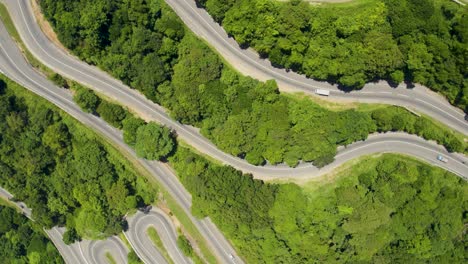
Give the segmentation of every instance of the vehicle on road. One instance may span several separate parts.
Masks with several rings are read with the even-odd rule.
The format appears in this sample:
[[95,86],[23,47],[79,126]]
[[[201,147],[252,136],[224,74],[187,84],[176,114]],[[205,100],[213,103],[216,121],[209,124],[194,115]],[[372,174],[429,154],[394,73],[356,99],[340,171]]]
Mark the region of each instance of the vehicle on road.
[[449,162],[447,161],[449,160],[445,157],[439,154],[437,157],[437,160],[441,161],[445,163]]
[[329,96],[330,95],[330,91],[329,90],[321,89],[315,89],[315,93],[319,95],[325,96]]

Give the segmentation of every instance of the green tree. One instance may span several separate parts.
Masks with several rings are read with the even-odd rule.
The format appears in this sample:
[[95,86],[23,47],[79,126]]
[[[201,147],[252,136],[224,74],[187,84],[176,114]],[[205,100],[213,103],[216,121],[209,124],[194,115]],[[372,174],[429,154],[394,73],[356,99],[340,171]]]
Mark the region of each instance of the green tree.
[[126,143],[132,146],[135,145],[136,141],[136,137],[137,131],[139,127],[145,125],[145,121],[139,118],[137,118],[131,115],[127,115],[127,117],[122,121],[123,129],[123,136],[125,143]]
[[122,121],[126,118],[127,114],[126,110],[122,107],[119,105],[107,102],[108,101],[101,101],[96,111],[102,118],[113,126],[117,128],[122,128]]
[[140,157],[152,160],[160,160],[165,158],[173,151],[175,146],[175,142],[171,132],[168,128],[159,125],[153,122],[148,123],[148,124],[141,126],[137,129],[135,148],[137,155]]
[[83,88],[81,89],[77,89],[75,94],[74,97],[74,101],[85,111],[90,113],[94,113],[96,110],[100,102],[99,98],[95,95],[93,91],[88,89]]
[[80,241],[81,239],[75,229],[71,228],[73,229],[67,229],[63,235],[63,240],[66,245],[68,245],[72,244],[76,241]]
[[193,249],[189,241],[185,236],[181,235],[179,235],[177,239],[177,245],[182,252],[183,252],[185,256],[193,256]]

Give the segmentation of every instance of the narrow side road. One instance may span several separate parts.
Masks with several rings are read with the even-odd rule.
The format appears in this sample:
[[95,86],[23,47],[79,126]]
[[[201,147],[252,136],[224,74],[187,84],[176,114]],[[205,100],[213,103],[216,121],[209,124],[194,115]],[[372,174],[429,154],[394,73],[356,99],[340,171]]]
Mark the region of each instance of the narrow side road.
[[[251,173],[255,178],[264,179],[288,177],[298,177],[311,178],[321,176],[326,170],[320,170],[309,164],[291,168],[279,166],[254,166],[243,160],[223,152],[209,140],[201,135],[197,130],[192,127],[181,124],[170,117],[162,107],[152,102],[136,91],[126,86],[106,73],[93,66],[89,65],[66,53],[52,43],[44,34],[35,21],[29,0],[0,0],[5,2],[18,29],[20,35],[31,53],[53,70],[67,77],[83,84],[127,107],[146,119],[158,122],[176,131],[178,136],[197,150],[222,162],[246,173]],[[197,19],[205,10],[195,8],[193,0],[182,0],[178,1],[166,0],[171,5],[178,4],[186,13],[180,13],[176,11],[184,20],[186,14],[191,18],[189,26],[200,25],[195,27],[198,31],[205,28],[206,32],[201,35],[210,33],[212,29],[216,29],[216,24],[206,24],[206,19]],[[423,99],[417,98],[431,105],[431,109],[440,108],[442,111],[435,111],[440,114],[450,111],[450,115],[459,123],[464,122],[462,114],[446,102],[440,102],[443,106],[434,102],[429,103],[423,100],[429,100],[433,96]],[[212,45],[221,46],[229,50],[234,47],[218,36],[219,33],[210,35],[215,37],[208,39]],[[397,95],[393,96],[391,92],[385,91],[377,98],[388,98],[395,100],[401,97],[409,99],[414,98],[414,94],[410,95]],[[399,152],[408,154],[412,152],[413,144],[407,144],[405,148],[400,146]],[[2,45],[7,54],[14,54],[16,48],[9,45]],[[459,128],[468,136],[468,122],[460,124]],[[246,56],[241,49],[237,55],[232,57],[238,60]],[[367,96],[373,97],[373,92],[366,94],[363,90],[359,94],[359,98]],[[447,116],[440,121],[447,124],[452,123]],[[239,65],[247,65],[245,61],[251,61],[246,59],[238,61]],[[278,70],[265,67],[260,68],[268,72]],[[453,165],[447,164],[440,164],[440,166],[446,168]],[[368,153],[376,153],[371,150],[373,146],[369,145]],[[335,87],[333,93],[341,93]],[[421,96],[427,96],[426,92],[421,92]],[[412,136],[407,135],[408,141],[411,141]],[[25,66],[17,66],[23,71]],[[383,140],[387,136],[383,135],[379,139]],[[218,24],[217,30],[223,30]],[[432,143],[425,147],[434,147]],[[401,136],[400,140],[407,140]],[[279,78],[280,74],[274,76]],[[413,108],[418,106],[412,104]],[[5,31],[0,34],[5,35]],[[254,68],[249,68],[254,72]],[[288,80],[292,78],[288,76]]]
[[[85,125],[91,128],[116,146],[139,162],[170,194],[182,208],[192,222],[205,239],[209,247],[221,263],[243,263],[230,244],[215,225],[207,218],[199,220],[191,215],[191,197],[180,182],[174,172],[168,168],[165,164],[159,162],[146,160],[137,158],[136,153],[127,145],[123,141],[122,133],[109,125],[101,119],[93,115],[82,112],[80,108],[75,104],[69,91],[56,86],[35,70],[24,58],[14,42],[8,34],[3,24],[4,23],[0,23],[0,73],[4,74],[24,87],[54,104],[72,116]],[[230,255],[234,255],[234,260],[230,259]]]
[[152,208],[152,210],[146,214],[138,212],[131,217],[127,218],[129,225],[129,230],[125,234],[129,242],[134,246],[131,247],[139,249],[137,253],[140,258],[146,263],[157,264],[168,263],[153,243],[148,234],[148,228],[152,227],[156,229],[160,238],[164,243],[165,247],[174,263],[181,264],[187,263],[188,264],[193,262],[189,258],[185,257],[177,245],[177,233],[168,216],[158,208]]
[[[84,240],[67,246],[63,241],[63,235],[65,231],[65,228],[58,227],[54,227],[49,230],[44,230],[48,236],[57,248],[64,260],[68,264],[74,264],[81,263],[85,264],[98,263],[107,263],[106,253],[109,253],[118,264],[127,264],[127,258],[128,250],[123,243],[118,237],[111,237],[105,240],[94,241]],[[22,202],[13,202],[24,215],[33,221],[31,209],[27,207],[27,205]],[[0,197],[6,200],[13,198],[13,195],[6,190],[0,187]]]
[[207,41],[228,62],[237,70],[244,74],[263,81],[273,79],[277,81],[280,90],[290,92],[303,92],[310,95],[315,95],[315,89],[323,89],[331,91],[330,100],[338,99],[343,100],[373,103],[382,103],[403,106],[428,115],[452,128],[468,135],[468,122],[464,121],[465,113],[459,109],[450,105],[445,98],[423,86],[417,84],[413,89],[408,89],[402,83],[398,88],[393,88],[384,81],[366,84],[362,90],[349,92],[342,91],[335,85],[310,79],[296,73],[273,67],[269,60],[261,59],[257,53],[251,49],[241,49],[236,41],[228,35],[222,27],[203,9],[196,6],[195,0],[165,0],[192,31],[198,36]]

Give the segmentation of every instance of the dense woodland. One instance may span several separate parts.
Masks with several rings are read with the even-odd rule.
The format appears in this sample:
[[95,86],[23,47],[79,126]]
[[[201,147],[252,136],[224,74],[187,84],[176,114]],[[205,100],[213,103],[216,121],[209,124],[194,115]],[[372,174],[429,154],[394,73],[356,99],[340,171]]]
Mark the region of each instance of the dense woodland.
[[[76,101],[86,111],[99,115],[111,124],[124,130],[124,141],[135,147],[141,156],[168,159],[193,198],[193,213],[199,217],[210,216],[250,263],[322,263],[367,262],[376,263],[463,262],[465,255],[467,212],[467,182],[447,172],[404,157],[384,155],[379,159],[367,159],[332,182],[311,191],[292,184],[267,184],[226,166],[217,165],[176,144],[167,129],[134,117],[121,107],[101,99],[85,87],[74,87]],[[327,153],[315,156],[326,162],[334,153],[336,144],[350,144],[348,130],[364,139],[370,131],[403,130],[437,140],[456,151],[464,151],[465,146],[452,134],[425,118],[419,118],[400,108],[393,107],[381,108],[366,112],[354,110],[335,112],[327,110],[305,99],[293,99],[279,95],[274,82],[261,83],[238,75],[220,62],[212,51],[184,31],[180,23],[159,1],[42,1],[42,5],[47,6],[49,19],[56,10],[56,19],[75,21],[80,16],[79,24],[65,30],[81,41],[72,41],[76,53],[115,74],[136,74],[125,80],[151,98],[169,108],[177,119],[201,127],[204,133],[220,146],[226,134],[237,140],[238,134],[256,128],[262,137],[256,142],[242,142],[243,145],[266,147],[276,143],[279,149],[305,145]],[[0,143],[0,183],[33,208],[34,216],[44,225],[66,224],[73,231],[68,233],[69,241],[81,235],[96,238],[120,231],[122,214],[139,204],[152,202],[155,192],[116,152],[70,118],[36,97],[28,96],[9,81],[0,84]],[[113,34],[131,34],[139,26],[150,29],[139,37],[146,37],[151,32],[162,35],[161,44],[171,42],[172,55],[165,58],[161,49],[141,49],[137,37],[122,36],[121,42],[111,42],[107,39],[92,43],[92,31],[85,32],[83,24],[103,23],[107,26],[95,28],[104,32],[120,19]],[[156,55],[162,61],[160,67],[167,73],[162,79],[153,79],[153,66],[144,66],[143,54],[153,54],[145,63],[151,63]],[[256,157],[243,149],[247,159],[252,161],[280,156],[277,152],[260,149]],[[291,142],[296,129],[310,136],[309,141]],[[215,131],[235,117],[230,126],[239,126],[241,130]],[[104,61],[114,56],[115,67],[106,68]],[[108,12],[104,17],[94,17],[96,8]],[[134,50],[134,57],[122,52],[123,47]],[[150,145],[141,144],[152,135],[157,135]],[[297,121],[287,128],[281,119]],[[54,22],[57,30],[66,24]],[[293,164],[299,160],[297,156],[287,163]],[[297,143],[285,146],[282,141]],[[312,150],[302,152],[301,159]],[[107,34],[99,34],[99,38],[106,38]],[[130,57],[136,63],[128,63]],[[118,73],[112,70],[122,67]]]
[[378,159],[368,158],[349,170],[337,176],[337,180],[308,192],[294,184],[266,184],[229,167],[216,165],[183,148],[179,148],[175,156],[170,159],[182,182],[192,194],[193,202],[192,212],[199,217],[209,216],[233,242],[249,263],[462,263],[466,257],[467,198],[468,185],[464,180],[440,169],[428,166],[408,158],[389,154]]
[[59,253],[51,241],[46,238],[41,228],[34,224],[27,218],[11,208],[0,205],[0,262],[6,264],[12,263],[17,264],[34,263],[32,264],[47,263],[64,263]]
[[334,82],[349,88],[360,88],[367,82],[377,79],[387,79],[394,83],[406,81],[424,84],[434,90],[440,92],[448,98],[450,102],[468,111],[468,52],[468,9],[448,0],[356,0],[350,3],[334,5],[311,5],[305,1],[296,0],[286,1],[264,0],[196,0],[243,46],[251,46],[263,56],[268,57],[273,65],[288,68],[314,78]]
[[[350,110],[335,112],[323,108],[306,99],[296,99],[279,94],[276,83],[272,81],[264,83],[241,75],[226,66],[212,50],[185,28],[173,11],[161,0],[121,0],[115,1],[93,0],[72,1],[64,0],[41,0],[41,6],[46,16],[52,23],[61,41],[81,58],[104,69],[153,100],[169,109],[173,117],[182,122],[200,127],[201,132],[223,150],[257,165],[267,162],[275,164],[284,162],[294,167],[301,161],[312,162],[319,167],[332,161],[338,145],[346,145],[366,138],[368,134],[377,131],[391,131],[402,130],[423,135],[427,138],[436,140],[451,150],[465,152],[465,144],[449,132],[439,127],[434,127],[430,121],[424,118],[417,119],[408,112],[399,110],[400,115],[394,115],[394,108],[369,112]],[[90,112],[96,112],[116,127],[127,124],[127,129],[138,129],[138,120],[125,121],[125,111],[106,102],[99,104],[99,99],[90,92],[85,90],[77,94],[79,104]],[[143,158],[145,143],[137,144],[134,130],[123,135],[137,146],[137,151]],[[161,138],[169,139],[166,133]]]
[[142,177],[138,177],[133,167],[118,151],[106,144],[101,139],[67,115],[43,100],[27,92],[22,88],[7,80],[0,80],[0,185],[13,193],[17,199],[26,202],[32,209],[34,219],[41,225],[47,227],[64,224],[69,230],[63,238],[68,243],[80,237],[93,238],[101,238],[120,232],[123,226],[122,217],[129,211],[139,206],[153,202],[157,191]]

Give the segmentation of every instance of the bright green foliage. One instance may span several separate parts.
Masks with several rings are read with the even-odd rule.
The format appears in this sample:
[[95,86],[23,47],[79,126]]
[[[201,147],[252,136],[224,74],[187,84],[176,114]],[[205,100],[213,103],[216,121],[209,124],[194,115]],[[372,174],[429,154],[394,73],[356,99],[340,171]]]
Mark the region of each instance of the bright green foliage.
[[141,264],[143,263],[139,258],[136,253],[132,250],[127,256],[128,260],[128,263],[131,264]]
[[228,0],[199,0],[198,2],[243,46],[251,46],[277,66],[291,69],[315,78],[337,82],[341,85],[356,88],[362,87],[366,82],[379,78],[400,82],[405,79],[411,82],[421,83],[443,94],[454,104],[466,110],[468,99],[466,76],[468,72],[466,49],[468,42],[468,10],[451,1],[441,0],[375,0],[353,5],[312,5],[304,1]]
[[419,263],[426,262],[437,263],[448,261],[452,263],[462,263],[465,257],[464,247],[467,237],[463,235],[468,219],[466,213],[468,184],[462,179],[444,171],[407,158],[388,154],[379,159],[368,159],[358,164],[356,170],[351,169],[338,176],[336,182],[322,186],[310,194],[293,184],[265,184],[229,167],[215,165],[183,148],[179,148],[171,162],[185,187],[191,192],[193,199],[192,212],[199,217],[209,216],[231,240],[249,263]]
[[123,123],[123,136],[125,143],[129,144],[130,146],[134,146],[136,141],[136,139],[137,129],[145,124],[145,121],[139,118],[137,118],[132,115],[127,115],[127,118],[123,120],[122,125]]
[[47,227],[58,225],[65,225],[69,231],[66,237],[66,242],[71,242],[80,237],[89,238],[102,238],[122,231],[122,216],[129,210],[154,201],[155,191],[144,178],[138,178],[135,169],[116,150],[105,144],[100,139],[64,113],[39,98],[33,97],[15,84],[8,81],[0,98],[0,185],[11,191],[17,199],[25,201],[32,209],[34,219],[41,225]]
[[147,159],[154,160],[158,160],[165,159],[169,154],[173,152],[175,145],[175,141],[171,132],[168,128],[159,125],[153,122],[148,123],[148,124],[141,126],[137,130],[136,137],[135,150],[138,156]]
[[393,106],[375,110],[370,114],[377,126],[377,131],[404,131],[412,134],[416,134],[428,140],[433,140],[446,147],[450,151],[463,153],[467,151],[467,146],[464,142],[464,139],[457,138],[457,137],[453,132],[446,129],[442,126],[434,124],[432,121],[425,117],[417,117],[409,112],[401,108]]
[[47,239],[40,227],[31,223],[28,219],[17,212],[13,209],[8,207],[0,206],[0,259],[2,263],[65,263],[52,242]]
[[[55,27],[59,35],[65,38],[70,33],[62,30],[74,26],[77,40],[69,47],[84,59],[96,64],[140,91],[151,99],[169,109],[172,116],[183,123],[198,127],[203,135],[215,143],[220,149],[256,165],[286,163],[290,166],[296,166],[300,161],[312,162],[317,166],[323,166],[333,161],[337,146],[350,144],[356,141],[366,139],[368,134],[376,131],[403,130],[413,133],[418,133],[440,142],[450,149],[463,152],[466,144],[451,136],[444,136],[445,130],[435,129],[443,135],[434,134],[432,124],[422,130],[400,123],[408,119],[416,125],[415,117],[401,109],[402,116],[389,123],[378,118],[394,110],[387,109],[375,114],[350,110],[335,112],[323,108],[305,99],[293,99],[280,94],[274,81],[262,82],[240,75],[226,66],[209,47],[184,30],[182,24],[170,9],[161,0],[147,1],[81,1],[70,3],[63,0],[55,1],[43,0],[41,5],[46,15]],[[403,71],[393,65],[402,64],[403,56],[394,42],[389,27],[386,34],[373,33],[366,37],[366,50],[358,43],[348,44],[335,56],[342,56],[353,76],[343,76],[348,83],[360,83],[362,73],[356,60],[367,58],[364,53],[372,51],[372,63],[365,61],[366,67],[385,76],[389,70],[396,82],[402,78]],[[301,53],[306,49],[308,40],[299,36],[303,33],[295,27],[310,28],[307,21],[311,20],[309,4],[287,5],[293,9],[282,11],[284,32],[289,32],[295,36],[281,39],[281,50],[291,49],[298,62],[292,63],[299,68]],[[340,20],[340,34],[354,36],[363,30],[370,30],[371,25],[385,24],[385,6],[381,4],[373,8],[367,8],[357,21]],[[90,41],[87,31],[88,24],[71,22],[61,16],[68,14],[79,17],[88,16],[79,11],[89,5],[99,9],[105,6],[106,20],[96,27],[104,32],[99,36],[105,41]],[[274,1],[265,1],[253,8],[245,1],[245,13],[233,22],[242,24],[246,16],[261,12],[258,23],[251,24],[246,32],[240,24],[238,29],[246,34],[253,33],[264,22],[276,20],[268,13],[278,8]],[[130,119],[124,122],[124,138],[128,144],[133,145],[139,121]],[[119,129],[123,116],[108,110],[109,115],[101,115]],[[330,65],[314,55],[318,66],[328,65],[336,71],[346,69],[338,63]],[[274,24],[262,28],[262,34],[272,34],[268,41],[275,43]],[[145,156],[148,151],[143,148],[155,148],[157,144],[149,144],[139,144],[140,156]],[[218,8],[224,12],[238,0],[231,0]],[[354,58],[348,58],[357,44],[362,54]],[[330,25],[318,24],[315,30],[327,29]],[[268,42],[261,45],[268,54]],[[214,5],[216,1],[206,1],[207,5]],[[289,43],[296,38],[300,38],[297,43]],[[316,44],[317,48],[325,44],[321,42]],[[323,40],[327,46],[336,44],[331,44]],[[329,52],[334,52],[331,46]]]
[[184,255],[189,257],[193,256],[193,249],[191,245],[189,240],[184,236],[183,235],[179,235],[177,239],[177,245]]
[[92,90],[84,88],[77,88],[79,89],[75,89],[74,101],[85,111],[89,113],[93,113],[97,111],[96,110],[100,102],[99,98],[96,96]]

